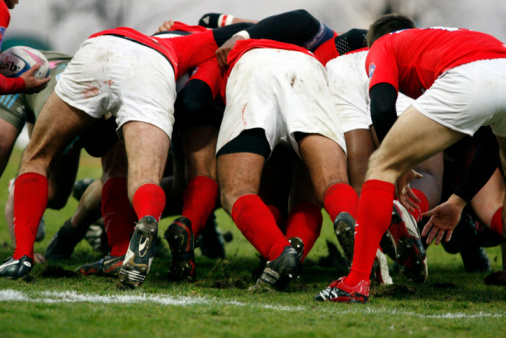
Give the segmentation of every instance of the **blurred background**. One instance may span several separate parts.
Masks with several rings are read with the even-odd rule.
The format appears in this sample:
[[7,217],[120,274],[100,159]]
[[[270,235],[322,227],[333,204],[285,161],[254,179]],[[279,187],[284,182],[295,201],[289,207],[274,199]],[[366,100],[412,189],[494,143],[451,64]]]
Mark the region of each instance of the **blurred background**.
[[5,49],[13,45],[23,44],[42,49],[50,49],[73,54],[89,35],[102,30],[119,26],[129,26],[147,34],[152,34],[163,21],[171,19],[182,21],[188,24],[197,24],[199,18],[205,13],[212,12],[226,13],[245,18],[258,19],[290,10],[302,8],[307,10],[337,32],[343,32],[351,28],[367,28],[372,21],[380,15],[391,12],[401,12],[412,17],[419,27],[440,26],[468,28],[488,33],[506,42],[506,0],[318,0],[213,0],[84,0],[19,0],[19,4],[11,12],[11,23],[7,30],[2,48]]
[[[38,49],[53,50],[73,55],[88,36],[99,31],[120,26],[128,26],[146,34],[152,34],[163,21],[172,19],[195,25],[202,15],[210,12],[231,14],[241,18],[260,19],[272,15],[295,9],[305,9],[337,32],[344,32],[352,28],[366,28],[380,15],[392,12],[400,12],[411,16],[419,27],[441,26],[467,28],[488,33],[506,42],[506,0],[320,0],[213,0],[74,0],[19,0],[19,4],[11,11],[11,22],[4,37],[3,50],[15,45],[27,45]],[[23,147],[28,139],[26,129],[18,139],[17,146]]]

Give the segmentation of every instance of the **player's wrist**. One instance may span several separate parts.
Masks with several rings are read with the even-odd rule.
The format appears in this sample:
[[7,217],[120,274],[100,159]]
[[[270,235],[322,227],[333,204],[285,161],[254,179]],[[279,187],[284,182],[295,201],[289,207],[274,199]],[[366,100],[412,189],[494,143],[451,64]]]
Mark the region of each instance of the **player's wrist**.
[[466,206],[467,202],[462,198],[456,194],[453,194],[449,197],[448,202],[462,210]]
[[232,24],[235,17],[235,16],[229,14],[217,13],[209,13],[202,16],[198,23],[201,26],[208,28],[217,28],[226,26]]
[[245,40],[250,39],[250,35],[249,34],[246,30],[243,30],[238,32],[233,35],[235,37],[241,37]]

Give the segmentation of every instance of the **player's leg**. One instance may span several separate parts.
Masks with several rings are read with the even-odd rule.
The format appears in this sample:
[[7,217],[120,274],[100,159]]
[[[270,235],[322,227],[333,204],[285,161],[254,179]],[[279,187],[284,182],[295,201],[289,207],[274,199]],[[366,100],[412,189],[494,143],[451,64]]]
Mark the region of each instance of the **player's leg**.
[[451,130],[437,123],[418,112],[414,107],[410,106],[400,117],[385,138],[379,149],[373,154],[370,160],[368,173],[363,188],[358,211],[358,222],[359,226],[356,232],[355,243],[354,259],[351,271],[345,282],[347,286],[360,286],[365,287],[369,279],[368,275],[374,260],[377,245],[390,224],[391,214],[396,182],[402,175],[419,163],[436,154],[463,137],[461,133]]
[[[193,241],[197,239],[217,205],[219,196],[216,167],[216,144],[218,129],[213,126],[198,125],[181,129],[181,140],[185,155],[186,180],[187,184],[182,197],[183,207],[181,214],[165,231],[165,235],[172,253],[171,268],[169,272],[169,278],[175,280],[194,279],[195,275],[192,265],[186,257],[193,257],[193,250],[188,251],[188,247],[194,248],[195,244]],[[192,236],[187,236],[189,230]]]
[[16,140],[21,132],[22,131],[12,124],[8,122],[2,118],[0,118],[0,177],[1,177],[7,165],[9,159]]
[[48,186],[47,175],[56,158],[72,140],[76,135],[92,123],[94,119],[83,112],[70,106],[59,98],[56,94],[52,93],[45,105],[34,128],[31,139],[23,155],[15,185],[14,202],[15,234],[17,243],[13,258],[17,260],[25,256],[29,260],[33,259],[33,245],[39,222],[46,208],[48,195]]
[[341,147],[337,142],[319,134],[308,134],[300,140],[298,144],[301,157],[308,168],[318,202],[323,205],[334,224],[334,229],[350,266],[353,259],[354,226],[357,214],[358,196],[356,192],[348,183],[346,155]]
[[170,141],[167,132],[151,124],[142,122],[133,121],[125,123],[122,127],[128,162],[128,195],[139,221],[136,226],[120,272],[120,282],[129,287],[136,288],[142,284],[149,272],[154,252],[154,242],[157,236],[159,220],[165,207],[165,194],[160,185],[169,151]]
[[347,150],[347,161],[350,185],[354,188],[358,195],[360,194],[367,170],[369,158],[375,149],[375,147],[370,129],[355,129],[344,133]]
[[289,210],[286,223],[286,237],[292,245],[300,253],[301,263],[313,247],[320,234],[323,219],[321,209],[321,205],[317,199],[315,193],[308,170],[304,163],[296,156],[294,156],[292,168],[292,181],[289,198]]
[[[506,137],[501,137],[497,137],[499,143],[500,151],[500,157],[502,166],[503,174],[505,174],[506,176]],[[506,212],[504,212],[504,208],[506,207],[506,195],[505,195],[503,203],[502,221],[503,227],[502,231],[502,235],[506,237],[506,227],[503,225],[506,224]]]
[[218,158],[218,174],[220,186],[222,206],[230,215],[241,232],[248,240],[268,262],[266,267],[256,283],[284,287],[291,278],[297,277],[300,273],[300,262],[296,251],[278,227],[271,211],[258,195],[262,169],[265,162],[265,157],[256,153],[239,152],[222,154]]
[[102,216],[100,210],[102,184],[101,180],[96,180],[89,185],[80,198],[78,206],[72,217],[65,221],[64,223],[53,237],[46,248],[45,255],[46,259],[51,260],[69,259],[72,254],[76,245],[83,239],[90,225],[96,221]]

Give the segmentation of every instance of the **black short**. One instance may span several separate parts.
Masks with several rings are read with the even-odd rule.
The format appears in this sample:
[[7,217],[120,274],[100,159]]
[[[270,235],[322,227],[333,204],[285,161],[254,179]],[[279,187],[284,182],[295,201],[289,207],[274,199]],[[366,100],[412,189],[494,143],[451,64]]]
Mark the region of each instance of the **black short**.
[[229,142],[218,151],[217,157],[226,154],[245,152],[250,153],[258,154],[266,158],[266,159],[270,156],[271,150],[263,129],[259,128],[255,128],[253,129],[245,130],[238,136]]

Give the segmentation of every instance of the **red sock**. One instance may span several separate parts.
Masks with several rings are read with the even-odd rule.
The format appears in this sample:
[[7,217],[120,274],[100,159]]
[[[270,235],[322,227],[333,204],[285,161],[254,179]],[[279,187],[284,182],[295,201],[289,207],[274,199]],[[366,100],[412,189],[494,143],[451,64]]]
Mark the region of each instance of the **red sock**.
[[500,207],[494,214],[491,221],[491,230],[502,236],[503,236],[503,228],[502,215],[503,207]]
[[14,203],[14,229],[16,241],[16,247],[13,256],[14,259],[18,259],[26,255],[33,259],[34,257],[34,251],[33,246],[40,221],[47,207],[48,195],[48,181],[46,177],[37,173],[29,172],[21,175],[15,180]]
[[303,202],[298,204],[290,210],[288,217],[287,223],[286,238],[288,239],[292,237],[298,237],[304,242],[304,252],[302,260],[307,256],[320,234],[323,219],[320,206],[310,202]]
[[154,217],[158,222],[165,207],[166,198],[163,189],[159,186],[155,184],[143,184],[135,191],[133,199],[133,207],[137,215],[138,220],[139,220],[146,216],[150,216]]
[[413,193],[420,199],[419,209],[413,211],[409,211],[414,218],[415,218],[416,222],[420,221],[423,216],[421,215],[429,210],[429,203],[427,198],[425,194],[421,191],[417,189],[412,189]]
[[219,188],[217,182],[210,178],[205,176],[197,176],[188,183],[183,195],[183,208],[182,215],[191,221],[193,233],[196,239],[206,223],[207,220],[215,208],[218,200]]
[[112,256],[121,256],[125,254],[129,245],[131,234],[133,233],[137,216],[128,198],[127,187],[127,181],[126,177],[115,177],[107,180],[102,189],[102,200],[101,209],[103,217],[105,229]]
[[260,198],[259,196],[251,194],[242,196],[234,203],[231,214],[232,218],[239,229],[243,234],[265,259],[271,261],[277,258],[283,252],[284,248],[290,244],[283,234],[279,229],[276,224],[274,217],[271,212]]
[[389,227],[391,220],[395,188],[394,184],[378,180],[367,180],[363,185],[358,210],[358,217],[356,225],[354,255],[353,261],[350,273],[344,282],[351,286],[357,285],[362,280],[369,280],[369,278],[377,249],[383,235]]
[[348,184],[342,183],[338,183],[331,186],[326,190],[324,198],[324,207],[330,217],[333,223],[340,212],[346,212],[350,214],[355,220],[357,216],[357,211],[359,198],[357,192]]
[[270,210],[273,215],[279,228],[284,234],[286,230],[286,221],[283,216],[279,208],[273,205],[267,205],[267,208]]

